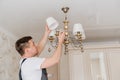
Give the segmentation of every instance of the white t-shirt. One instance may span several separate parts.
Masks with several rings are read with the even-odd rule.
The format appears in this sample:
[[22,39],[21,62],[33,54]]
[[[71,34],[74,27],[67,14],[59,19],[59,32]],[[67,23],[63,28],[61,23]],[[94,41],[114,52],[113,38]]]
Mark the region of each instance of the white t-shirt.
[[[25,80],[41,80],[42,73],[42,69],[40,69],[41,64],[42,64],[45,59],[46,58],[32,57],[31,58],[27,58],[23,63],[21,67],[21,71],[22,79]],[[20,63],[21,65],[21,63],[23,59],[21,59]]]

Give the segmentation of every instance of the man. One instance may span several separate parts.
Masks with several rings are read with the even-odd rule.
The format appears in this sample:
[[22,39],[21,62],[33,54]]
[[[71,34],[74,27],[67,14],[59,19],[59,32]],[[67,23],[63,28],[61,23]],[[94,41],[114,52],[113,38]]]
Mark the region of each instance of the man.
[[[62,49],[62,45],[64,40],[65,34],[64,36],[64,32],[60,33],[58,37],[58,44],[56,49],[52,56],[48,58],[40,58],[36,56],[39,55],[42,51],[44,48],[47,41],[48,36],[50,32],[49,28],[47,27],[49,26],[46,26],[44,35],[40,41],[39,41],[38,45],[35,45],[34,41],[33,41],[31,36],[27,36],[22,38],[18,40],[17,40],[15,45],[16,49],[19,53],[21,55],[20,66],[20,75],[22,78],[22,80],[44,80],[43,76],[42,75],[42,70],[44,70],[46,68],[50,67],[59,62],[61,55]],[[45,80],[47,80],[46,78]]]

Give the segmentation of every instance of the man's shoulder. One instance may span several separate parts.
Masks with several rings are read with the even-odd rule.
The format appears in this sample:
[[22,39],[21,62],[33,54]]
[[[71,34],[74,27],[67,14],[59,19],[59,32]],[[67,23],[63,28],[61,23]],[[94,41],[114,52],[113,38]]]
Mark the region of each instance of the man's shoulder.
[[45,60],[45,58],[37,57],[30,57],[32,58],[27,58],[27,61],[40,61]]
[[34,59],[32,60],[37,59],[44,59],[40,57],[31,57],[26,59]]

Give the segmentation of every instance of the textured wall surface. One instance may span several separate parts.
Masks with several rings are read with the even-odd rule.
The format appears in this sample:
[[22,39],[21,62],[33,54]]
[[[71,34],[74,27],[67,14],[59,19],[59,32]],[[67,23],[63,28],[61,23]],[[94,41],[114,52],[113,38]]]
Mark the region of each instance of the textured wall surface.
[[14,47],[15,39],[11,38],[10,36],[5,33],[1,31],[0,32],[0,80],[18,80],[18,72],[19,66],[18,68],[19,61],[20,57],[19,59],[19,53],[18,55]]

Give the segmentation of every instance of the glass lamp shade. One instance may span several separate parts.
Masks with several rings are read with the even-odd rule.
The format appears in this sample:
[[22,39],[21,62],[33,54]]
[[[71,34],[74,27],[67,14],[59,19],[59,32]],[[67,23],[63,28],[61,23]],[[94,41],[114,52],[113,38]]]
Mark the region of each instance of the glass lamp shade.
[[47,24],[49,29],[51,30],[55,30],[58,26],[59,25],[58,21],[53,18],[54,17],[50,17],[46,19]]
[[85,39],[85,33],[81,24],[79,23],[75,24],[74,23],[73,30],[73,35],[77,35],[77,32],[80,32],[82,35],[82,39]]

